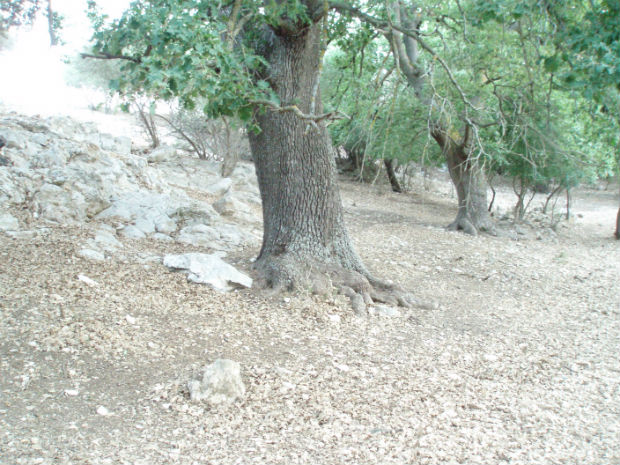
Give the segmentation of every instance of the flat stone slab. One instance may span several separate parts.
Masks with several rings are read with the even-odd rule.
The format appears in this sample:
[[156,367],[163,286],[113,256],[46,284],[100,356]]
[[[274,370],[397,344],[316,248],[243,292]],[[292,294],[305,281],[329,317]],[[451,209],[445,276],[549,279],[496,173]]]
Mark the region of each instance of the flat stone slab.
[[207,284],[211,286],[216,290],[222,292],[227,292],[236,287],[252,288],[252,279],[239,271],[231,265],[225,262],[219,257],[215,255],[196,253],[190,253],[178,255],[168,255],[164,257],[163,264],[169,268],[176,270],[185,270],[188,274],[188,280],[196,283]]

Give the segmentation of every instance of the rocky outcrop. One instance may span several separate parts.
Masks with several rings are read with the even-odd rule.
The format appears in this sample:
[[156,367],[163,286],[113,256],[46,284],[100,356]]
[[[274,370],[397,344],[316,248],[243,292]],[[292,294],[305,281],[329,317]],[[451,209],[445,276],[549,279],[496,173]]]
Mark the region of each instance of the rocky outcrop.
[[94,229],[93,238],[83,245],[79,255],[94,260],[108,259],[123,250],[123,242],[139,239],[174,242],[203,251],[226,251],[245,246],[259,246],[261,221],[260,202],[253,164],[240,163],[230,178],[221,178],[218,164],[183,155],[173,147],[162,147],[144,155],[133,153],[131,139],[98,132],[94,125],[79,123],[69,118],[57,117],[43,119],[10,113],[0,115],[0,136],[4,143],[2,154],[6,163],[0,164],[0,232],[18,231],[20,227],[17,212],[29,214],[31,228],[55,223],[62,226],[89,225]]

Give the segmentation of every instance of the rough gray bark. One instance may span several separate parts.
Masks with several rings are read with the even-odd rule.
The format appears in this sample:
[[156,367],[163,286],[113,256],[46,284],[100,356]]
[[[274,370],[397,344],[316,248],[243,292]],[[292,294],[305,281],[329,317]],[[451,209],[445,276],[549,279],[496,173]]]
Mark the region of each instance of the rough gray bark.
[[[259,134],[250,133],[250,144],[256,168],[263,206],[264,232],[263,243],[257,262],[258,269],[262,271],[269,285],[276,286],[294,287],[308,271],[307,267],[340,267],[367,275],[365,268],[352,246],[345,227],[340,197],[335,175],[335,165],[330,139],[324,124],[318,124],[318,129],[292,112],[268,110],[257,114],[257,122],[261,129]],[[283,106],[295,104],[303,113],[310,113],[313,100],[316,114],[321,112],[320,95],[313,96],[321,58],[320,47],[320,26],[315,24],[298,34],[277,33],[266,59],[270,62],[269,79]]]
[[[256,114],[256,120],[261,130],[259,134],[250,133],[250,145],[256,168],[263,208],[263,241],[261,250],[256,262],[256,268],[267,286],[277,290],[304,287],[318,294],[331,294],[333,290],[349,296],[356,312],[365,314],[366,306],[374,301],[388,303],[392,305],[434,307],[417,301],[391,283],[384,283],[372,277],[353,248],[344,223],[342,204],[336,179],[336,169],[330,137],[323,122],[314,125],[294,112],[269,108]],[[304,114],[320,114],[322,107],[317,82],[322,57],[320,36],[322,28],[316,23],[299,30],[291,30],[291,26],[274,28],[275,36],[265,56],[269,64],[268,79],[279,97],[282,109],[294,105]]]
[[466,129],[462,142],[457,143],[439,127],[432,130],[433,137],[442,149],[445,155],[449,172],[457,193],[458,203],[458,209],[456,219],[448,226],[448,230],[462,230],[469,234],[476,235],[483,231],[492,234],[496,233],[495,225],[490,216],[488,210],[486,177],[484,171],[471,160],[469,142],[469,129]]
[[[495,225],[488,212],[486,176],[484,172],[471,157],[472,152],[471,141],[471,126],[467,122],[461,142],[457,143],[448,134],[447,128],[438,119],[431,122],[431,134],[444,153],[447,165],[458,196],[458,210],[456,219],[447,228],[451,230],[462,230],[467,233],[475,235],[481,232],[496,233]],[[425,70],[419,63],[418,41],[413,37],[394,29],[386,36],[391,43],[392,50],[397,59],[399,68],[405,77],[409,86],[413,89],[418,99],[431,107],[435,104],[427,94],[426,83],[428,76]],[[403,2],[391,0],[388,7],[394,22],[417,37],[420,31],[422,20],[420,15],[416,14],[414,5],[408,8]]]

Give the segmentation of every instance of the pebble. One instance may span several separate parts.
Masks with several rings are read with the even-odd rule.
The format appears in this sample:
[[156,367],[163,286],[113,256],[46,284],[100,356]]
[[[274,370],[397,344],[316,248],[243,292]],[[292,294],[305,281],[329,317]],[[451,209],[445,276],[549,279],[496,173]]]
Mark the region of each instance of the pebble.
[[96,411],[97,414],[103,416],[107,416],[111,415],[110,411],[105,407],[103,406],[99,406]]

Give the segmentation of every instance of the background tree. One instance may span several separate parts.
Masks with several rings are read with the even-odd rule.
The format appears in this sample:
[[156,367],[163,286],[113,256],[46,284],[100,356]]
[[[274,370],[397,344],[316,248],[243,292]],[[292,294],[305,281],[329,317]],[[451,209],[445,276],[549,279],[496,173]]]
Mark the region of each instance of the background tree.
[[[561,2],[549,0],[548,9],[557,26],[556,40],[558,44],[557,53],[547,58],[546,63],[550,71],[558,71],[562,62],[565,66],[560,72],[564,82],[572,88],[580,91],[586,98],[591,99],[597,104],[598,111],[596,117],[611,121],[616,124],[615,153],[616,170],[620,165],[620,101],[620,0],[594,0],[588,3],[572,2]],[[616,219],[615,237],[620,240],[620,207]]]
[[[6,38],[9,29],[32,24],[42,7],[44,2],[41,0],[3,0],[0,4],[0,38]],[[59,44],[59,38],[58,33],[62,27],[62,16],[54,11],[52,5],[52,0],[45,0],[45,13],[48,23],[48,30],[50,38],[50,44],[53,46]]]
[[115,85],[119,92],[128,92],[138,89],[160,99],[176,98],[190,110],[201,98],[206,102],[203,111],[209,116],[237,116],[250,126],[250,143],[262,199],[264,226],[263,243],[256,265],[266,284],[277,289],[309,286],[318,292],[329,292],[332,282],[360,308],[373,299],[405,304],[409,303],[404,295],[372,277],[354,250],[345,227],[341,202],[336,180],[332,144],[325,123],[336,114],[323,112],[319,83],[326,46],[329,4],[321,0],[245,1],[152,0],[134,2],[123,16],[107,28],[103,18],[95,16],[95,57],[124,60],[122,77]]
[[[362,9],[346,4],[342,9],[381,34],[359,32],[337,42],[345,57],[344,64],[353,63],[360,69],[350,73],[362,77],[362,65],[368,68],[370,77],[355,86],[339,85],[326,92],[335,108],[353,101],[352,115],[359,121],[335,124],[332,131],[342,146],[353,140],[358,151],[363,145],[356,141],[372,141],[365,145],[364,155],[374,153],[367,147],[377,140],[373,130],[378,120],[390,122],[391,128],[385,131],[391,138],[400,133],[420,134],[411,128],[427,129],[439,149],[431,150],[420,136],[411,159],[428,162],[443,158],[450,171],[459,198],[459,210],[455,222],[450,227],[474,233],[494,227],[487,213],[485,173],[498,171],[513,178],[517,200],[514,217],[521,219],[533,195],[543,187],[555,195],[564,190],[568,193],[579,181],[595,179],[606,171],[611,144],[600,144],[595,149],[587,136],[588,131],[601,132],[607,125],[598,121],[594,127],[583,109],[583,102],[577,93],[561,85],[557,76],[549,73],[547,58],[555,52],[558,43],[553,40],[554,24],[546,8],[538,2],[527,3],[512,1],[488,2],[475,1],[435,2],[428,1],[365,2]],[[404,122],[402,112],[398,119],[368,117],[379,114],[386,101],[393,101],[389,109],[410,107],[411,123]],[[401,76],[409,91],[398,90],[392,98],[390,81],[397,73]],[[379,61],[385,70],[384,75],[394,68],[401,72],[390,74],[386,81],[373,69]],[[376,82],[384,83],[379,94],[364,86],[363,82]],[[378,107],[379,113],[368,112],[360,119],[357,107],[369,108]],[[367,37],[382,41],[383,45],[369,47]],[[357,92],[361,85],[365,92]],[[352,89],[349,97],[343,96]]]

